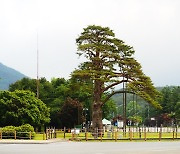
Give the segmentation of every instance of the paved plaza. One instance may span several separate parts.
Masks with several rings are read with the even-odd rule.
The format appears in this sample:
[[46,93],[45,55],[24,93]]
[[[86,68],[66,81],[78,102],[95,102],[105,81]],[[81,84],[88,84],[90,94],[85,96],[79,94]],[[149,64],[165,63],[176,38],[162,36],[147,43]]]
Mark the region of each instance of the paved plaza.
[[0,144],[0,154],[179,154],[180,152],[180,143],[179,141],[155,142],[72,142],[68,141],[64,142],[60,141],[62,142],[58,142],[43,144],[31,144],[33,143],[27,144],[20,144],[22,143],[16,144],[18,143],[10,144]]

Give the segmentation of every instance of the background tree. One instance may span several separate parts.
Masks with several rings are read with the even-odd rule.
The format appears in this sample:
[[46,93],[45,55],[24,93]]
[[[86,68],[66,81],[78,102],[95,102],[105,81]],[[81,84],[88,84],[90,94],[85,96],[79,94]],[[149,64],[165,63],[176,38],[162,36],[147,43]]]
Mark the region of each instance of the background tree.
[[0,121],[0,126],[5,126],[10,125],[19,126],[25,124],[29,124],[35,127],[38,127],[43,126],[50,121],[49,115],[49,110],[47,107],[41,100],[37,99],[34,93],[29,91],[19,90],[17,90],[13,92],[5,91],[1,91],[0,94],[0,108],[1,112],[0,113],[1,120]]
[[67,99],[64,104],[60,111],[59,116],[63,126],[65,126],[67,128],[73,128],[76,126],[74,125],[78,125],[80,124],[85,120],[83,114],[83,107],[82,103],[79,102],[79,101],[71,99],[72,98],[67,98]]
[[[88,59],[83,65],[85,69],[80,69],[73,72],[72,76],[78,76],[86,78],[90,78],[93,82],[93,99],[92,112],[93,110],[92,116],[93,128],[97,128],[102,129],[102,108],[104,104],[108,101],[110,97],[116,93],[113,89],[115,86],[124,82],[131,83],[127,85],[131,91],[132,90],[142,97],[150,103],[157,107],[160,107],[157,101],[159,94],[154,87],[150,79],[143,73],[140,65],[132,56],[134,52],[133,48],[127,45],[121,40],[115,38],[115,34],[108,27],[104,27],[92,25],[85,28],[81,34],[76,40],[78,48],[78,55],[83,55]],[[105,98],[102,97],[106,91],[111,90],[111,93]]]
[[[22,79],[17,81],[9,86],[9,91],[22,90],[29,90],[35,93],[36,95],[37,91],[37,81],[38,80],[34,79],[27,78],[26,77]],[[48,104],[50,101],[49,99],[54,97],[54,93],[52,84],[48,81],[47,82],[46,78],[40,78],[39,81],[40,85],[39,83],[39,97],[42,101],[48,105]],[[52,97],[49,97],[50,96]]]
[[[161,111],[157,111],[157,114],[160,115],[164,115],[168,114],[171,118],[173,121],[178,123],[179,121],[179,110],[178,106],[179,108],[180,96],[180,88],[178,85],[177,87],[173,86],[167,87],[169,86],[165,87],[161,90],[162,94],[162,100],[160,100],[160,103],[162,107],[162,110]],[[172,121],[169,123],[172,124]]]
[[[70,97],[79,101],[79,102],[83,102],[83,106],[88,109],[86,112],[87,116],[86,117],[87,121],[90,121],[92,96],[92,81],[86,80],[82,80],[78,78],[71,78],[68,80],[63,79],[65,78],[52,78],[52,80],[48,82],[45,78],[41,78],[40,81],[40,92],[39,99],[41,99],[50,109],[50,116],[51,120],[49,124],[50,126],[54,126],[58,128],[62,128],[64,127],[61,122],[59,115],[59,113],[67,98]],[[17,89],[22,90],[22,89],[26,90],[30,90],[36,93],[36,81],[35,79],[23,78],[24,79],[18,81],[13,84],[10,85],[10,91],[14,91]]]
[[138,103],[134,101],[131,101],[127,103],[127,117],[130,118],[128,117],[133,117],[137,115],[138,113],[139,115],[141,111],[142,113],[142,108]]
[[177,102],[175,107],[176,109],[175,113],[177,122],[178,125],[180,121],[180,102]]
[[9,85],[9,91],[22,90],[29,90],[35,93],[36,93],[36,80],[34,79],[32,79],[25,77],[23,78],[22,79],[17,81],[14,83]]
[[109,120],[113,119],[118,113],[117,112],[117,106],[114,101],[114,100],[111,99],[109,100],[103,105],[102,110],[102,118],[105,118]]

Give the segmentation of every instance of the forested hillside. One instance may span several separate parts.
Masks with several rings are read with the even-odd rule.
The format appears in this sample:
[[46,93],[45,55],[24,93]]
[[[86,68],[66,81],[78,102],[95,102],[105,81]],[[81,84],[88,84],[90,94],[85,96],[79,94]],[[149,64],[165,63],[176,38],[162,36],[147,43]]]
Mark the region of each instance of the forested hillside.
[[6,66],[1,63],[0,64],[0,90],[7,90],[9,86],[9,84],[11,84],[17,81],[18,80],[22,79],[22,78],[26,76],[21,73],[11,68]]
[[[123,103],[123,95],[121,92],[120,94],[116,94],[112,96],[112,98],[115,102],[117,105],[121,106]],[[132,100],[136,101],[137,99],[137,101],[142,103],[142,104],[146,102],[141,98],[137,96],[136,98],[136,95],[130,94],[127,93],[127,102],[134,101]],[[160,91],[165,87],[156,87],[157,90]]]
[[[162,107],[162,109],[160,110],[155,108],[151,105],[150,105],[144,100],[140,97],[132,94],[128,94],[127,92],[126,103],[126,113],[127,117],[130,117],[136,115],[136,114],[141,117],[141,119],[145,124],[146,122],[146,121],[152,117],[157,117],[155,118],[160,119],[159,122],[159,126],[161,122],[162,123],[167,124],[171,123],[171,120],[178,121],[180,116],[179,117],[180,113],[179,107],[180,105],[180,87],[178,86],[168,86],[164,87],[156,87],[157,90],[161,92],[163,98],[159,99],[159,102]],[[123,93],[112,96],[112,98],[115,102],[117,104],[116,111],[113,113],[116,115],[123,115]]]

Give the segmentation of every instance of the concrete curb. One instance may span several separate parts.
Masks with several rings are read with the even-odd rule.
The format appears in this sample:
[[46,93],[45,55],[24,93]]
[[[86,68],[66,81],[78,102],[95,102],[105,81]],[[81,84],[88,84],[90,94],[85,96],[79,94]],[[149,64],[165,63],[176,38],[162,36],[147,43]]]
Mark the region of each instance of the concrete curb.
[[67,140],[61,139],[56,139],[42,140],[16,140],[2,139],[1,141],[0,139],[0,144],[48,144],[58,142],[64,142]]

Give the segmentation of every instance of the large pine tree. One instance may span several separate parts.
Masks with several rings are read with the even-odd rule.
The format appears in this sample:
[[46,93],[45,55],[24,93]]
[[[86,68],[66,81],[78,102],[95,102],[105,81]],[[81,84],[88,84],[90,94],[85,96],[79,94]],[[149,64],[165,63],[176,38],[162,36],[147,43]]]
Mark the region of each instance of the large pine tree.
[[[127,84],[128,90],[132,91],[142,97],[148,102],[156,107],[160,107],[157,101],[159,94],[153,85],[149,77],[146,76],[142,71],[141,65],[132,57],[135,52],[131,46],[126,45],[123,41],[116,38],[114,32],[107,27],[95,26],[96,25],[91,25],[84,29],[84,30],[81,34],[76,40],[78,48],[78,52],[77,52],[80,56],[83,55],[87,58],[87,61],[83,63],[83,69],[75,70],[72,75],[77,76],[84,78],[90,78],[93,82],[93,86],[94,90],[93,94],[92,113],[92,118],[93,128],[97,128],[102,129],[102,107],[107,101],[110,97],[116,93],[118,93],[112,89],[117,85],[126,82]],[[104,93],[108,91],[112,91],[106,98],[102,97]]]

